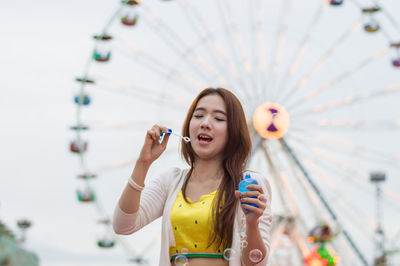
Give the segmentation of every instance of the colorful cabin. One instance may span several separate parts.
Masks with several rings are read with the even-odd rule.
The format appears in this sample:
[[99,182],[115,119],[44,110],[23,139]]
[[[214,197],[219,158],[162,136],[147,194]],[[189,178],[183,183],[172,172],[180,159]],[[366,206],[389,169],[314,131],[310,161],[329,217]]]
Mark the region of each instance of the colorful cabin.
[[112,40],[112,36],[104,33],[105,34],[97,35],[93,36],[94,39],[98,41],[108,41]]
[[397,68],[398,67],[400,67],[400,58],[397,58],[392,60],[392,65]]
[[91,100],[91,98],[86,94],[82,94],[84,95],[78,95],[74,97],[74,102],[79,105],[83,105],[85,106],[90,104]]
[[89,79],[85,77],[79,78],[80,77],[76,78],[75,77],[75,81],[79,82],[80,83],[94,84],[95,83],[94,80]]
[[74,153],[82,153],[86,151],[87,151],[87,142],[81,143],[76,142],[78,141],[72,141],[70,144],[70,151]]
[[367,14],[371,14],[381,11],[381,8],[378,6],[373,6],[375,7],[363,8],[362,9],[362,13]]
[[309,242],[314,243],[323,243],[328,242],[332,240],[333,236],[331,229],[328,224],[323,224],[315,226],[309,233],[309,237],[308,238]]
[[368,23],[364,25],[364,30],[369,33],[373,33],[377,32],[380,28],[379,24],[375,22],[370,22],[372,23]]
[[304,265],[309,266],[316,266],[314,265],[323,266],[335,266],[337,260],[331,253],[324,245],[320,245],[320,246],[312,248],[312,249],[308,255],[304,258]]
[[400,67],[400,42],[396,42],[398,43],[391,43],[390,46],[395,50],[395,54],[396,54],[394,59],[392,61],[392,65],[395,67]]
[[87,130],[90,128],[87,126],[82,124],[78,124],[76,125],[70,126],[70,129],[73,130],[79,131],[83,130]]
[[111,57],[111,53],[110,51],[105,54],[101,52],[100,51],[95,49],[93,53],[93,59],[98,62],[107,62],[109,61]]
[[133,26],[137,24],[138,16],[139,15],[137,15],[133,17],[129,16],[130,15],[126,15],[122,17],[121,18],[121,23],[126,26]]
[[139,5],[140,3],[139,1],[135,0],[122,0],[121,3],[127,5],[133,6],[135,5]]
[[77,190],[77,196],[79,201],[82,202],[93,202],[95,199],[96,198],[94,192],[88,189],[84,190],[86,191],[81,191]]
[[339,6],[343,4],[343,0],[330,0],[330,5],[335,6]]
[[396,43],[392,43],[389,45],[393,48],[395,48],[400,49],[400,42]]
[[93,179],[97,177],[97,175],[96,174],[87,172],[87,173],[80,174],[79,173],[78,178],[89,180],[87,179]]
[[121,18],[121,23],[126,26],[134,26],[136,25],[138,20],[138,16],[136,10],[136,6],[140,4],[139,1],[133,0],[123,0],[121,1],[124,6],[121,12],[123,15]]
[[23,230],[28,228],[31,227],[32,224],[31,221],[30,221],[26,219],[20,219],[22,220],[18,220],[17,223],[18,228],[23,229]]
[[373,15],[378,12],[382,10],[381,9],[379,6],[372,6],[374,7],[362,8],[362,13],[369,16],[369,21],[364,24],[364,30],[368,33],[373,33],[377,32],[380,28],[379,23],[377,22],[373,19]]
[[111,248],[115,245],[115,241],[113,240],[106,239],[102,239],[97,241],[97,245],[101,248]]
[[103,35],[95,35],[94,38],[96,40],[97,44],[95,49],[94,50],[93,55],[93,59],[98,62],[108,62],[110,59],[111,55],[111,51],[109,42],[112,40],[112,36],[105,34],[101,34]]

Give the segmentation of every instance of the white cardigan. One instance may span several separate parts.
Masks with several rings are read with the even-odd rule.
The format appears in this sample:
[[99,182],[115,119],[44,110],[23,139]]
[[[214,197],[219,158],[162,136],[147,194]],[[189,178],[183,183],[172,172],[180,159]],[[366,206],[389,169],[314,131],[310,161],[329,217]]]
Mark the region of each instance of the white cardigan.
[[[171,266],[169,252],[170,246],[175,246],[175,242],[174,235],[171,224],[170,213],[178,193],[181,189],[187,173],[189,169],[184,169],[174,168],[157,177],[150,179],[144,190],[142,191],[139,210],[133,214],[124,213],[117,204],[114,213],[113,222],[112,222],[115,233],[126,235],[134,233],[161,216],[162,216],[162,226],[161,249],[159,263],[160,266]],[[271,205],[271,189],[267,180],[254,172],[250,172],[252,178],[256,179],[263,188],[267,201],[267,206],[263,214],[259,219],[259,228],[267,253],[264,259],[256,265],[264,266],[267,264],[270,246],[270,231],[272,222]],[[233,232],[232,248],[233,250],[229,264],[231,266],[240,266],[240,239],[239,232],[246,232],[246,227],[245,216],[238,203]]]

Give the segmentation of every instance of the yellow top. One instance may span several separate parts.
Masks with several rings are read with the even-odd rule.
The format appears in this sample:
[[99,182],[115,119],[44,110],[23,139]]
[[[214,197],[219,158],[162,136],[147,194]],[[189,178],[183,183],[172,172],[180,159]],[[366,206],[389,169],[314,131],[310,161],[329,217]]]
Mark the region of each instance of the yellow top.
[[171,211],[171,222],[174,234],[176,246],[174,247],[170,246],[170,257],[172,261],[177,255],[183,254],[187,257],[203,257],[222,258],[223,249],[217,246],[216,240],[208,249],[207,246],[213,230],[213,224],[211,211],[214,197],[218,195],[218,189],[206,195],[202,195],[198,202],[192,202],[188,196],[187,198],[190,203],[189,204],[184,200],[182,190],[180,190]]

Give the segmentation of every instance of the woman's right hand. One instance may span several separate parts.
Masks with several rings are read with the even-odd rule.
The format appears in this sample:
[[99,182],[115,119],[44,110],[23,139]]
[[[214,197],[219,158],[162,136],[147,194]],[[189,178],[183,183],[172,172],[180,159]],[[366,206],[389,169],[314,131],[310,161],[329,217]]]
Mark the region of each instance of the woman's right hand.
[[[169,138],[169,137],[166,133],[168,132],[168,128],[160,126],[155,124],[151,129],[147,131],[144,144],[140,153],[138,160],[139,161],[150,165],[152,163],[163,153],[166,148]],[[161,131],[165,133],[165,135],[163,140],[161,144],[160,144],[158,140],[161,135]]]

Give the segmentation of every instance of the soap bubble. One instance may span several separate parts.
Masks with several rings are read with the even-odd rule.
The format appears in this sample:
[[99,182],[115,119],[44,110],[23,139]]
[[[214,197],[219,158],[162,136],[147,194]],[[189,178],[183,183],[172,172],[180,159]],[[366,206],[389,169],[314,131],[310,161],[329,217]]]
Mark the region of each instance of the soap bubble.
[[241,248],[246,248],[248,246],[248,242],[246,240],[242,240],[241,243]]
[[178,255],[175,259],[175,265],[178,266],[188,266],[189,264],[188,258],[186,256],[182,255]]
[[260,262],[263,256],[263,253],[258,249],[254,249],[249,252],[249,257],[250,261],[256,263]]
[[230,260],[232,256],[234,251],[230,248],[226,248],[223,252],[223,255],[224,259],[229,261]]
[[247,237],[246,233],[245,232],[241,232],[239,233],[240,237],[241,240],[245,240]]

